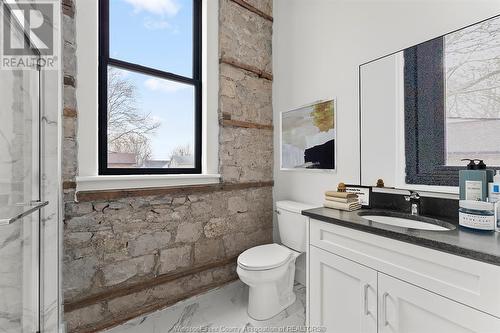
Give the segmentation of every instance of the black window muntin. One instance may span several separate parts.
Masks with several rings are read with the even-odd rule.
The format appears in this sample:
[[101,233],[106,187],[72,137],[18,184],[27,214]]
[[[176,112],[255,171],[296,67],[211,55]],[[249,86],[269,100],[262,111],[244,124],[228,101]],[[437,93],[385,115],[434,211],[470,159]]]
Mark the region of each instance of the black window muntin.
[[[193,74],[192,78],[179,75],[145,66],[112,58],[109,54],[109,0],[99,0],[99,65],[98,74],[99,78],[98,99],[98,163],[99,175],[130,175],[153,174],[200,174],[202,170],[202,94],[202,0],[193,0]],[[108,66],[110,66],[180,83],[192,85],[194,89],[195,124],[194,129],[195,144],[194,149],[194,168],[108,168],[108,143],[107,112]]]

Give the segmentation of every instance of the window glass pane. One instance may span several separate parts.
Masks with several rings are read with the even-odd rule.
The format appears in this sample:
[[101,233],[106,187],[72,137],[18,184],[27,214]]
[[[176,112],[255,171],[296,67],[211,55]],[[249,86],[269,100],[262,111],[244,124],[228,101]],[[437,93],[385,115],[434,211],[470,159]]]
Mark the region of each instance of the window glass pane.
[[154,1],[134,0],[109,0],[109,33],[110,45],[109,56],[113,58],[177,74],[183,76],[192,77],[193,59],[193,0],[158,0]]
[[495,18],[445,36],[446,106],[446,133],[447,165],[454,166],[464,165],[459,159],[466,158],[483,158],[487,164],[493,166],[500,166],[500,23],[500,18]]
[[195,112],[194,99],[195,90],[193,86],[116,68],[108,67],[108,168],[194,168],[194,160]]

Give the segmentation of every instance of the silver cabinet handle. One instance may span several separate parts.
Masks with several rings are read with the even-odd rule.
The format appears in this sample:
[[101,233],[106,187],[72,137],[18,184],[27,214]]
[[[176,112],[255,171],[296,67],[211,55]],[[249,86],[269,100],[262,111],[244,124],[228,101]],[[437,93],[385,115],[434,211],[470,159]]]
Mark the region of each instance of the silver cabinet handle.
[[364,313],[366,316],[370,314],[370,312],[368,308],[368,296],[369,284],[365,284],[363,290],[364,288]]
[[387,317],[387,298],[389,295],[389,293],[388,292],[384,292],[382,297],[383,317],[384,326],[388,326],[389,324]]

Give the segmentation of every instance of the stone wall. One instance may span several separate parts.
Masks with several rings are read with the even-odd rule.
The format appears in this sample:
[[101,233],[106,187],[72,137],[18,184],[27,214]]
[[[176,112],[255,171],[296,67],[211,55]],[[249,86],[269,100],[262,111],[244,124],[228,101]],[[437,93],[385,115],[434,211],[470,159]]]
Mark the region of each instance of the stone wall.
[[220,31],[219,166],[222,177],[221,184],[216,185],[84,193],[75,193],[75,178],[77,174],[77,107],[75,99],[76,80],[75,35],[74,19],[78,16],[71,0],[64,0],[63,4],[65,49],[64,58],[65,76],[63,169],[65,201],[63,284],[65,302],[65,317],[69,332],[92,332],[115,325],[144,313],[153,311],[235,279],[235,264],[237,255],[251,246],[272,242],[272,178],[273,152],[271,48],[272,38],[272,0],[220,0]]
[[64,201],[69,202],[73,201],[76,187],[75,179],[78,171],[77,162],[77,116],[76,93],[76,66],[77,62],[76,55],[75,9],[73,0],[63,0],[62,5],[63,21],[62,19],[63,37],[63,73],[64,77],[63,98],[63,128],[62,167],[63,185]]

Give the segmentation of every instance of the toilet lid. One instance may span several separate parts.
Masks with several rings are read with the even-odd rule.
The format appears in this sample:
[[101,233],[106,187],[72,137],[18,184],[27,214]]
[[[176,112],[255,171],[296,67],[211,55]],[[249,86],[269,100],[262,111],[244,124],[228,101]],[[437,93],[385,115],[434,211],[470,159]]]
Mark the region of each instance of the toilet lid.
[[284,263],[289,259],[292,254],[291,250],[285,247],[278,244],[268,244],[254,247],[247,250],[240,254],[238,258],[238,265],[244,269],[253,270],[265,270],[274,268],[278,267]]

